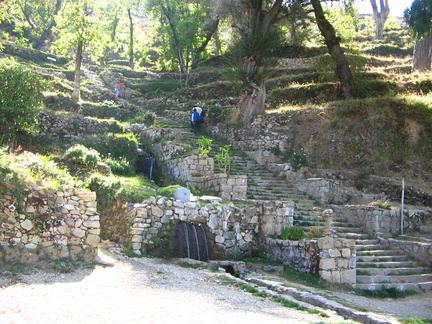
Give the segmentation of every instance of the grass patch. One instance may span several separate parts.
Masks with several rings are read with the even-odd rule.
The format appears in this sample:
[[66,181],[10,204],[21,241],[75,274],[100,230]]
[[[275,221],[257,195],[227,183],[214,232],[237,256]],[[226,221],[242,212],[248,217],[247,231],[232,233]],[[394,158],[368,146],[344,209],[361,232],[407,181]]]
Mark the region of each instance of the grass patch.
[[406,319],[400,320],[401,323],[406,324],[432,324],[432,319],[413,318],[408,318]]
[[332,283],[326,280],[314,275],[299,272],[287,267],[281,276],[291,282],[296,283],[302,284],[307,286],[314,287],[319,289],[335,291],[352,291],[352,287],[351,289],[350,286],[341,284]]
[[88,263],[80,261],[75,261],[68,258],[62,258],[51,261],[50,266],[51,270],[58,273],[71,273],[79,269],[94,269],[96,265],[97,264],[92,262]]
[[311,309],[301,305],[295,302],[278,297],[273,299],[274,301],[283,305],[284,307],[293,308],[300,311],[304,311],[309,313],[312,314],[316,314],[322,317],[329,317],[329,315],[325,313],[315,309]]
[[370,298],[385,299],[399,299],[414,295],[417,293],[411,290],[400,290],[396,288],[384,288],[386,289],[376,290],[369,290],[355,289],[356,294],[362,296]]
[[188,262],[182,261],[180,261],[176,264],[179,265],[181,267],[191,269],[202,269],[203,267],[202,265],[196,264],[189,264]]

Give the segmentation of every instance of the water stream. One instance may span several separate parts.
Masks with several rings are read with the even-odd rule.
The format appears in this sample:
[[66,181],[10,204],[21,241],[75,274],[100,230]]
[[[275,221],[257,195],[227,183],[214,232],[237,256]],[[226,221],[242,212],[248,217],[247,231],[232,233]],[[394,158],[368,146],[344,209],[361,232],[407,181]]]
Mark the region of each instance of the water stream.
[[175,225],[174,232],[174,237],[172,249],[173,257],[185,258],[189,258],[202,261],[206,261],[210,260],[208,243],[206,234],[205,229],[201,224],[190,223],[186,222],[181,222]]

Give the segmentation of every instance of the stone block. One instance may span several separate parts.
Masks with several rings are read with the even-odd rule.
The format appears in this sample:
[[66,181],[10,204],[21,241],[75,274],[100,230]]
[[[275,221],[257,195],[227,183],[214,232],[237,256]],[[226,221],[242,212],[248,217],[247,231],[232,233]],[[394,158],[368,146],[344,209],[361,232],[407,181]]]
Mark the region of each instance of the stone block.
[[100,237],[97,235],[89,234],[85,242],[90,245],[96,247],[97,247],[100,241]]
[[327,259],[321,259],[319,263],[319,269],[322,270],[332,270],[336,268],[336,264],[335,259],[331,258]]
[[320,270],[319,272],[319,276],[324,279],[328,281],[331,281],[332,277],[331,271],[324,270]]
[[327,249],[334,248],[334,238],[330,237],[326,237],[318,239],[318,247],[321,249]]
[[350,269],[352,270],[347,270],[341,271],[340,276],[340,282],[343,283],[352,285],[356,284],[356,270],[354,269]]
[[79,228],[75,228],[72,232],[72,235],[79,238],[83,238],[85,236],[86,232],[83,230]]
[[219,236],[219,235],[215,237],[215,242],[221,244],[223,244],[225,242],[225,238],[223,236]]
[[339,250],[337,249],[329,249],[329,256],[333,258],[337,258],[341,257],[341,254]]
[[347,259],[351,258],[351,249],[347,248],[343,248],[342,251],[341,255],[342,257]]
[[153,206],[151,209],[152,215],[155,216],[159,217],[163,216],[163,210],[157,206]]
[[32,221],[27,219],[23,221],[20,225],[25,231],[31,231],[29,230],[33,229],[34,225]]

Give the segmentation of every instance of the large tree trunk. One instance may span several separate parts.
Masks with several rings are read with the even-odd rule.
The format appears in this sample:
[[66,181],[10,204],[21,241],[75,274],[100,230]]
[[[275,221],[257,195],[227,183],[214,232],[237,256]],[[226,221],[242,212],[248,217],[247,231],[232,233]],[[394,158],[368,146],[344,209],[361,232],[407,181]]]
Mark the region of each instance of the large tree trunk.
[[379,40],[383,39],[383,36],[384,26],[389,14],[390,10],[388,3],[388,0],[380,0],[380,7],[381,11],[379,11],[376,2],[376,0],[370,0],[372,5],[374,21],[375,21],[375,37],[378,41]]
[[[250,88],[248,91],[244,91],[242,95],[240,113],[240,118],[244,125],[249,125],[252,123],[256,116],[264,112],[265,111],[266,89],[265,82],[258,85],[254,83],[249,84]],[[257,67],[254,59],[255,58],[251,57],[244,60],[244,71],[249,75],[258,70],[259,71],[263,69],[263,67]]]
[[426,36],[416,42],[414,51],[413,66],[413,71],[425,71],[430,70],[431,64],[432,37],[432,36]]
[[134,29],[132,17],[131,10],[132,9],[128,8],[128,15],[130,24],[129,43],[129,53],[128,51],[129,59],[129,65],[132,70],[134,70],[134,48],[133,44],[134,36]]
[[79,100],[80,96],[81,73],[81,66],[83,58],[84,43],[81,39],[78,43],[77,49],[77,53],[75,59],[74,83],[74,86],[71,98],[77,101]]
[[347,99],[352,98],[352,73],[348,62],[340,45],[340,39],[336,35],[335,29],[331,24],[325,17],[324,12],[321,5],[320,0],[311,0],[314,10],[318,26],[324,39],[329,53],[335,62],[336,64],[336,74],[341,83],[342,88],[344,96]]
[[243,93],[241,101],[240,118],[244,125],[249,125],[252,123],[256,116],[264,112],[265,108],[266,92],[266,87],[264,83],[259,86],[255,87],[252,93],[246,92]]

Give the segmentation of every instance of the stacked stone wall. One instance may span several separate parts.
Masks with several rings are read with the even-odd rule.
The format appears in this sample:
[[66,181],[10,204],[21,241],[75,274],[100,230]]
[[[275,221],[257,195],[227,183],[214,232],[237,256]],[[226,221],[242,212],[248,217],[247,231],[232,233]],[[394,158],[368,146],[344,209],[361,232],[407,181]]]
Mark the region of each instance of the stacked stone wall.
[[301,272],[317,275],[331,282],[338,283],[344,283],[352,285],[356,284],[356,253],[354,240],[329,237],[326,237],[315,240],[304,239],[299,241],[279,240],[268,238],[265,245],[265,252],[268,258],[276,260],[282,260],[283,264],[291,268]]
[[[132,250],[138,253],[146,252],[146,249],[151,249],[163,240],[169,240],[169,236],[165,229],[171,230],[173,224],[180,222],[191,222],[202,224],[206,229],[210,243],[214,251],[219,251],[226,256],[239,251],[249,251],[253,246],[258,247],[261,243],[263,238],[271,235],[276,236],[280,235],[283,226],[292,226],[293,220],[293,202],[261,201],[252,201],[246,206],[237,206],[232,203],[225,205],[219,205],[203,202],[187,202],[183,203],[178,200],[172,200],[152,197],[142,204],[125,205],[123,216],[126,223],[132,220],[128,235],[123,241],[131,246]],[[125,235],[113,232],[112,236]],[[115,222],[122,221],[118,218]]]
[[380,242],[384,245],[396,250],[401,250],[408,254],[411,257],[417,260],[426,267],[432,267],[432,241],[428,240],[408,239],[400,240],[402,239],[392,239],[381,239]]
[[18,202],[16,198],[8,195],[0,200],[0,262],[13,260],[25,262],[33,262],[45,256],[55,259],[61,258],[82,259],[88,261],[93,260],[97,253],[97,249],[100,239],[100,222],[96,207],[96,194],[92,192],[87,192],[77,189],[64,187],[54,190],[36,186],[31,186],[25,190],[25,195],[22,202]]
[[400,234],[400,210],[388,210],[373,206],[357,205],[346,205],[344,206],[334,206],[332,207],[335,213],[335,218],[347,220],[350,224],[361,227],[363,231],[364,231],[373,237],[388,237],[394,234]]
[[83,134],[95,134],[116,133],[123,132],[124,130],[120,123],[114,120],[102,120],[89,117],[85,117],[81,115],[70,117],[60,117],[41,112],[39,113],[40,121],[39,131],[40,135],[51,136],[69,137],[82,135]]
[[159,138],[167,135],[160,130],[154,129],[148,129],[143,133],[143,138],[150,143],[153,143],[152,148],[153,153],[162,167],[162,171],[165,176],[169,175],[177,181],[186,185],[191,185],[201,190],[210,190],[221,196],[222,199],[229,200],[235,200],[246,199],[247,187],[247,175],[229,175],[225,173],[215,173],[214,166],[215,166],[214,159],[205,155],[204,156],[191,153],[186,151],[187,145],[173,141],[165,141],[163,143],[154,143]]

